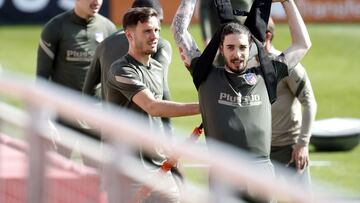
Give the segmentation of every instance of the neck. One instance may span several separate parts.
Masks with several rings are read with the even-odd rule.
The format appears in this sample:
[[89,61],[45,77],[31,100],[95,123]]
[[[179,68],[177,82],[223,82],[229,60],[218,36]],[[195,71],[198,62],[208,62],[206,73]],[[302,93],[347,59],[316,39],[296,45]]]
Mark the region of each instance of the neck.
[[140,53],[136,51],[133,49],[129,48],[128,54],[132,56],[135,59],[144,65],[149,66],[150,64],[150,59],[151,55],[150,54],[146,54]]
[[87,21],[89,21],[91,17],[92,16],[89,16],[84,13],[77,7],[75,7],[74,10],[75,14],[81,18],[82,18]]
[[226,72],[233,74],[235,74],[239,75],[243,73],[243,71],[244,73],[246,69],[245,69],[240,72],[235,72],[230,69],[226,64],[225,67]]

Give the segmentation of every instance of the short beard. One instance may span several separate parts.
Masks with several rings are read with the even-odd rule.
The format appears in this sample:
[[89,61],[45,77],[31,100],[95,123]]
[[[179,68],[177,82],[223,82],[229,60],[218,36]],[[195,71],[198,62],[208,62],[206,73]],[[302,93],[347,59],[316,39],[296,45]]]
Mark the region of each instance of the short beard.
[[157,50],[156,49],[154,50],[148,50],[144,52],[146,55],[150,55],[155,54]]
[[242,69],[238,69],[234,70],[229,67],[231,67],[227,61],[225,61],[226,69],[236,74],[240,74],[244,72],[245,72],[246,68],[246,67],[245,65]]

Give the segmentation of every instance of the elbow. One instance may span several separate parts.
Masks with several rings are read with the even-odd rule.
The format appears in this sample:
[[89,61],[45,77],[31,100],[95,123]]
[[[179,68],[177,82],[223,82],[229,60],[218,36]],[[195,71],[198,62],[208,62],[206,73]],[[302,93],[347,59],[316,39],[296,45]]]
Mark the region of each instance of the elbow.
[[298,43],[294,43],[295,50],[296,49],[297,49],[300,56],[304,56],[310,49],[312,45],[312,44],[309,38],[307,39],[305,39],[300,42],[300,40]]
[[310,114],[315,116],[317,112],[317,103],[314,97],[311,98],[310,98],[303,104],[303,108],[306,109],[307,109],[307,110]]
[[303,41],[301,45],[301,47],[302,49],[307,51],[310,50],[310,49],[312,45],[312,41],[311,43],[310,37],[306,37],[301,41]]
[[145,106],[144,110],[150,115],[154,117],[161,117],[162,115],[161,109],[156,101],[152,102],[150,102]]
[[308,50],[306,51],[310,50],[310,49],[312,45],[312,43],[310,39],[306,40],[305,39],[304,48],[304,49]]

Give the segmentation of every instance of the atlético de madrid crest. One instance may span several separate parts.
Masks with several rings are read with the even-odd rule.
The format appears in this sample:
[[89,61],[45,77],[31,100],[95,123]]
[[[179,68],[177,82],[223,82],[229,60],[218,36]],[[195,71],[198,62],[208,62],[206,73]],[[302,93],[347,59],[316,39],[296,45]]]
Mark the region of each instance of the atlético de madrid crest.
[[99,43],[103,41],[104,40],[104,36],[102,32],[96,32],[95,35],[95,40]]
[[252,73],[246,73],[244,76],[245,80],[247,83],[247,84],[251,85],[255,85],[257,82],[256,74]]

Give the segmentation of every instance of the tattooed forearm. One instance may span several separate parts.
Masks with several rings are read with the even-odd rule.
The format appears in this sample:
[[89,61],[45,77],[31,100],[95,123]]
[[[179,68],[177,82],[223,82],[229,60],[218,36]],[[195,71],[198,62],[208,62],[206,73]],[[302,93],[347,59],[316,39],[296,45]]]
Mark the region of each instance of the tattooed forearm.
[[175,41],[177,45],[179,48],[181,56],[184,62],[188,65],[190,64],[191,60],[195,57],[200,56],[200,53],[195,42],[190,34],[187,29],[191,21],[192,16],[195,8],[196,0],[182,0],[176,13],[172,23],[172,29],[174,36]]
[[192,16],[195,8],[196,0],[182,0],[178,8],[174,18],[173,25],[175,22],[176,26],[172,27],[178,32],[182,32],[183,33],[188,27],[191,21]]

